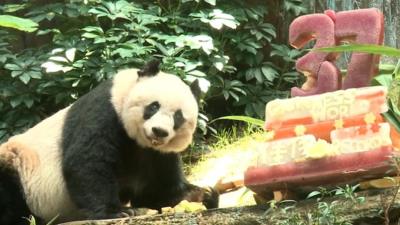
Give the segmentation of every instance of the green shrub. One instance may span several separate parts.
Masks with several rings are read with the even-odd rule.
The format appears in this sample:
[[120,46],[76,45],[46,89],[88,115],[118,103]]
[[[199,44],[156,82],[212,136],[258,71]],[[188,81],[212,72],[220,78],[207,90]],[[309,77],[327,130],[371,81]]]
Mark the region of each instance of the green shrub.
[[39,23],[38,29],[32,33],[22,33],[9,28],[0,30],[0,143],[11,135],[21,132],[39,121],[71,103],[94,87],[100,82],[111,77],[119,69],[127,67],[138,67],[152,56],[163,58],[163,70],[178,74],[181,78],[190,83],[195,79],[199,79],[204,92],[204,107],[199,122],[202,133],[206,133],[208,117],[217,117],[213,113],[222,115],[239,114],[263,118],[265,102],[275,98],[288,96],[288,89],[299,82],[299,76],[293,69],[293,63],[299,52],[279,43],[287,40],[276,40],[276,30],[273,24],[269,23],[267,17],[279,16],[284,10],[287,16],[300,14],[304,9],[299,0],[287,0],[268,3],[263,0],[246,1],[236,0],[182,0],[152,1],[126,0],[110,1],[91,0],[47,1],[52,3],[40,4],[35,0],[26,0],[19,4],[3,4],[0,8],[0,14],[18,16]]

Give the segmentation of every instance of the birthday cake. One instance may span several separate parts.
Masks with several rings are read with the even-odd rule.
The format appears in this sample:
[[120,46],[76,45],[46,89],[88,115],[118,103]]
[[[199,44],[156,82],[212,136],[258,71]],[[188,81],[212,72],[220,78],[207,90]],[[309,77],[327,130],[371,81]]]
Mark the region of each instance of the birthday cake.
[[249,167],[245,173],[244,184],[255,192],[279,190],[292,187],[299,188],[306,188],[312,186],[332,184],[376,178],[384,175],[391,170],[391,159],[395,151],[392,140],[395,131],[390,124],[384,121],[381,113],[387,112],[388,108],[385,100],[387,92],[385,87],[377,86],[334,91],[318,95],[275,100],[268,103],[266,107],[266,118],[267,141],[260,146],[256,153],[257,157],[253,165]]
[[[368,86],[376,73],[379,60],[379,56],[365,53],[354,53],[349,63],[346,76],[342,78],[335,64],[338,55],[319,52],[313,52],[305,55],[297,61],[296,66],[297,70],[303,72],[307,79],[302,88],[292,88],[292,98],[273,100],[266,105],[266,114],[265,129],[267,133],[267,139],[255,152],[256,158],[253,164],[249,166],[244,176],[244,184],[257,193],[263,193],[286,189],[302,189],[307,190],[323,185],[336,185],[341,183],[356,182],[367,179],[378,178],[393,173],[392,157],[397,153],[399,137],[397,132],[381,115],[388,111],[387,96],[387,89],[382,86]],[[302,16],[293,21],[289,29],[289,41],[295,47],[301,47],[313,39],[317,39],[315,47],[333,46],[344,40],[350,40],[358,43],[375,44],[382,44],[383,38],[383,15],[376,9],[363,9],[336,13],[330,10],[322,14],[315,14]]]

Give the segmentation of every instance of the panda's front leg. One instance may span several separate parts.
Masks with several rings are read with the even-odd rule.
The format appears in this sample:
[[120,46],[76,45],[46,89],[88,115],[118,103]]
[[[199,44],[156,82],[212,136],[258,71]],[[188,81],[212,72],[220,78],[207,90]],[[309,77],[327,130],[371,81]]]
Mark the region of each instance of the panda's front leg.
[[130,182],[131,184],[138,183],[142,185],[136,185],[130,199],[133,207],[142,207],[156,209],[160,209],[163,207],[173,207],[184,199],[192,202],[201,202],[208,208],[214,208],[218,207],[219,195],[217,191],[211,188],[205,188],[199,187],[188,182],[183,173],[181,166],[181,160],[179,155],[172,153],[168,154],[155,151],[145,151],[145,153],[151,156],[144,157],[145,159],[141,165],[138,176]]
[[207,209],[216,208],[218,207],[219,194],[215,189],[211,188],[204,188],[196,186],[184,180],[179,181],[181,182],[167,183],[154,183],[145,187],[141,192],[135,191],[130,200],[131,204],[134,208],[149,208],[159,210],[164,207],[174,207],[183,200],[186,200],[190,202],[200,202],[204,204]]
[[182,200],[186,200],[190,202],[202,202],[203,204],[207,209],[216,208],[218,207],[219,199],[219,194],[217,190],[211,187],[201,187],[191,184],[190,183],[186,181],[185,183],[186,189],[185,187],[185,192]]
[[74,150],[69,149],[69,154],[64,154],[63,165],[63,173],[65,178],[66,186],[72,200],[81,212],[85,215],[87,219],[98,219],[115,218],[128,216],[126,212],[123,211],[119,198],[119,188],[114,170],[115,160],[110,153],[113,149],[109,149],[109,152],[99,150],[92,155],[93,151],[88,151],[85,153],[73,154]]

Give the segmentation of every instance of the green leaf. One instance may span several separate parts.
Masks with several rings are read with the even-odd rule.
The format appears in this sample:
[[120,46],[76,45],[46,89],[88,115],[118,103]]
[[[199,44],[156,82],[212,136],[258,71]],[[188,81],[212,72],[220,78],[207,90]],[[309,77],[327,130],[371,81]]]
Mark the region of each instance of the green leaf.
[[68,62],[73,62],[75,57],[76,49],[77,48],[73,48],[66,50],[65,54],[67,59],[70,61]]
[[73,82],[71,86],[73,87],[77,87],[79,84],[81,80],[79,79],[77,79],[77,80]]
[[263,78],[261,69],[258,68],[254,69],[254,71],[256,80],[260,83],[262,83],[264,79]]
[[166,56],[170,56],[171,54],[169,52],[164,46],[157,42],[152,39],[146,39],[146,41],[156,47]]
[[83,36],[81,37],[83,37],[91,39],[99,37],[99,35],[98,34],[90,33],[85,33],[81,35]]
[[222,71],[224,67],[224,63],[219,61],[215,62],[214,63],[214,67],[218,69],[220,71]]
[[119,54],[121,58],[129,58],[133,56],[134,51],[131,49],[120,48],[116,49],[114,52],[113,50],[113,54]]
[[400,57],[400,49],[379,45],[358,44],[345,44],[347,45],[343,45],[334,47],[330,47],[318,48],[312,49],[312,51],[331,52],[358,52],[374,54],[385,55],[389,56]]
[[32,71],[28,72],[29,76],[34,79],[41,79],[42,77],[42,73],[37,71]]
[[10,100],[10,104],[12,107],[13,108],[17,107],[18,106],[22,103],[22,99],[19,95],[18,97],[15,97]]
[[104,38],[97,37],[96,39],[95,37],[94,44],[105,43],[106,41],[106,39]]
[[398,62],[394,71],[393,76],[394,74],[393,81],[391,87],[390,91],[389,89],[390,102],[394,111],[395,114],[400,121],[400,60],[398,60]]
[[233,86],[239,87],[243,86],[243,83],[237,80],[234,80],[230,82],[230,84],[233,88]]
[[4,68],[8,69],[9,70],[15,71],[16,70],[22,70],[22,69],[19,65],[15,64],[7,64],[3,66],[5,67]]
[[216,4],[216,0],[203,0],[206,2],[211,5],[215,6]]
[[225,99],[227,100],[229,97],[229,92],[224,90],[223,92],[222,92]]
[[26,97],[23,99],[23,102],[26,106],[27,108],[31,108],[34,102],[32,98]]
[[319,191],[312,191],[312,192],[308,194],[306,198],[308,199],[313,197],[316,196],[321,195],[321,192]]
[[220,10],[218,9],[214,9],[212,13],[210,13],[211,19],[208,21],[212,27],[219,30],[220,29],[224,26],[226,26],[232,29],[236,29],[237,25],[239,24],[232,15],[224,13]]
[[396,116],[392,109],[389,108],[389,110],[387,112],[383,113],[383,115],[389,123],[393,125],[398,132],[400,132],[400,123],[399,119]]
[[257,51],[254,47],[247,45],[245,45],[245,43],[239,43],[238,46],[239,49],[242,50],[246,51],[254,55],[258,54],[257,53]]
[[237,101],[239,101],[239,96],[235,93],[233,91],[229,91],[230,96],[231,96]]
[[245,77],[247,81],[253,79],[254,77],[253,69],[251,68],[247,70],[246,69],[245,76]]
[[9,15],[0,15],[0,26],[12,28],[19,30],[28,32],[32,32],[38,29],[38,24],[31,20],[13,16]]
[[88,26],[81,29],[88,32],[103,33],[104,33],[101,27],[93,26]]
[[379,64],[379,69],[380,71],[384,70],[382,71],[387,71],[391,72],[395,70],[396,66],[392,64]]
[[392,101],[391,99],[389,103],[393,112],[393,114],[397,121],[400,123],[400,110],[395,104],[393,100]]
[[37,35],[45,35],[50,33],[59,34],[61,33],[59,29],[45,29],[43,30],[39,30],[37,33]]
[[11,72],[11,77],[16,77],[22,74],[24,71],[20,70],[15,70]]
[[29,5],[27,4],[5,4],[3,8],[4,12],[9,13],[17,12],[18,11],[24,9]]
[[247,95],[247,93],[242,89],[238,87],[233,87],[232,89],[244,95]]
[[264,66],[261,68],[263,73],[265,77],[268,81],[273,81],[278,74],[278,72],[274,69],[268,66]]
[[49,221],[46,225],[49,225],[54,224],[54,223],[60,215],[58,213],[56,216]]
[[30,74],[25,73],[20,76],[19,75],[19,79],[25,84],[28,84],[31,78],[29,75]]
[[268,23],[265,23],[260,26],[262,30],[266,33],[270,34],[271,36],[275,38],[276,37],[276,33],[275,29],[273,25]]
[[264,126],[264,121],[259,119],[254,118],[246,116],[224,116],[226,117],[222,117],[215,119],[209,123],[212,123],[218,120],[231,120],[242,121],[247,123],[256,125],[262,127]]
[[299,80],[300,78],[299,73],[297,71],[293,71],[291,72],[287,72],[283,74],[282,75],[284,80],[288,82],[292,82],[291,83]]
[[377,82],[377,84],[384,86],[389,88],[391,85],[393,78],[392,79],[392,74],[381,74],[383,75],[376,76],[374,79],[375,82]]
[[198,70],[193,70],[188,73],[188,74],[198,77],[204,77],[207,75],[203,72]]
[[307,9],[302,5],[302,1],[285,0],[283,1],[284,9],[287,11],[292,11],[296,16],[303,12],[307,12]]

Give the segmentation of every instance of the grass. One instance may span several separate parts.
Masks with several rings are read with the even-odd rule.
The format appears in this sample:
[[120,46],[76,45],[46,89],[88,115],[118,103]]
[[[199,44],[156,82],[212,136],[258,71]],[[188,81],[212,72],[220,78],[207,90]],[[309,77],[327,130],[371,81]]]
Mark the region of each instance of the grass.
[[[208,145],[209,151],[205,153],[203,152],[196,163],[192,164],[186,164],[186,170],[191,180],[208,179],[207,185],[213,185],[209,176],[205,177],[205,174],[216,173],[224,171],[234,173],[238,170],[239,164],[244,164],[243,158],[240,158],[241,156],[248,155],[258,142],[265,140],[263,131],[252,126],[248,126],[244,128],[239,128],[235,126],[230,129],[223,129],[217,133],[213,138],[213,142]],[[236,168],[231,168],[227,165],[232,163],[234,163]],[[218,169],[214,167],[225,167]]]
[[[207,153],[203,153],[196,163],[187,163],[185,166],[189,181],[200,186],[213,186],[220,180],[227,179],[232,180],[243,179],[243,175],[249,164],[254,161],[254,151],[257,150],[257,146],[265,140],[265,134],[259,127],[250,125],[252,126],[240,127],[235,126],[230,129],[222,129],[213,137],[213,141],[208,146],[209,150]],[[220,207],[239,206],[253,204],[255,204],[252,193],[243,188],[238,191],[233,193],[228,193],[221,196],[220,203]]]
[[[336,188],[332,190],[327,190],[321,187],[319,191],[314,191],[309,194],[308,198],[316,198],[316,202],[314,207],[311,207],[302,212],[295,212],[292,210],[296,208],[297,201],[289,200],[280,202],[270,201],[270,207],[265,214],[273,216],[272,212],[280,211],[284,218],[281,218],[277,225],[308,225],[312,224],[325,225],[351,225],[352,223],[344,218],[340,214],[340,208],[344,206],[340,203],[339,199],[347,199],[351,200],[352,204],[364,204],[365,198],[357,195],[356,190],[359,185],[344,185],[346,186]],[[337,200],[329,201],[325,200],[335,196]]]
[[248,145],[256,139],[262,140],[263,132],[260,127],[259,129],[257,126],[250,125],[245,127],[241,126],[233,126],[227,130],[226,128],[219,130],[216,134],[204,141],[199,141],[191,146],[190,150],[184,153],[184,168],[186,174],[192,174],[192,166],[197,166],[200,162],[208,160],[208,159],[217,157],[222,155],[228,151],[233,150],[239,148],[247,148]]
[[[28,220],[29,224],[30,225],[37,225],[36,219],[35,218],[32,214],[29,218],[25,218]],[[47,225],[51,225],[55,224],[55,222],[58,217],[58,215],[56,216],[47,223],[45,224]]]

